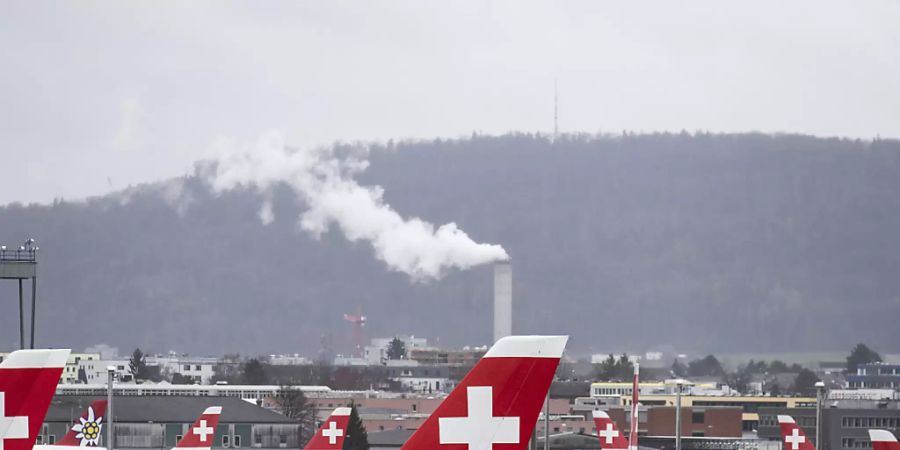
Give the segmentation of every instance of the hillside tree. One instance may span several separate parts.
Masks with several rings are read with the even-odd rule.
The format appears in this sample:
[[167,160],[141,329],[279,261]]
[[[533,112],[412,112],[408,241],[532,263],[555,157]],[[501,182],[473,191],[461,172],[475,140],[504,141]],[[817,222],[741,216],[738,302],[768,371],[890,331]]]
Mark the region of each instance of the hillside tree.
[[693,377],[706,376],[723,376],[725,372],[717,358],[713,355],[708,355],[704,358],[692,361],[688,365],[688,375]]
[[687,366],[678,359],[676,358],[673,362],[671,368],[671,372],[673,376],[679,378],[683,378],[687,376]]
[[863,343],[858,343],[852,350],[846,359],[847,363],[847,372],[851,374],[855,374],[859,365],[877,362],[881,362],[882,360],[881,356]]
[[816,397],[816,390],[815,385],[820,379],[810,370],[805,368],[800,371],[795,379],[792,389],[795,394],[810,397]]
[[305,395],[297,386],[287,384],[281,386],[274,396],[274,402],[279,412],[285,416],[297,422],[301,446],[305,444],[312,436],[315,431],[315,413],[314,408]]
[[407,351],[405,343],[395,336],[389,343],[386,351],[388,359],[393,360],[398,360],[403,359],[407,357]]
[[352,403],[351,408],[351,412],[347,428],[346,435],[342,450],[369,450],[369,445],[367,436],[367,432],[363,423],[359,416],[356,405]]
[[268,376],[261,362],[257,358],[252,358],[245,363],[242,368],[242,374],[241,378],[243,383],[250,385],[259,385],[268,384]]
[[148,367],[146,363],[146,357],[140,348],[136,348],[131,355],[129,362],[129,371],[135,380],[143,380],[147,379],[148,373]]

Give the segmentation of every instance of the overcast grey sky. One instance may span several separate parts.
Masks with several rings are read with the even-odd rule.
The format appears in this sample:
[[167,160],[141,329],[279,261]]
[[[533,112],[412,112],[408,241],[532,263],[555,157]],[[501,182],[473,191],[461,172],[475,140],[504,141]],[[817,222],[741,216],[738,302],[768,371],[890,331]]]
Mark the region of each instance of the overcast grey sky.
[[160,2],[58,2],[4,1],[0,13],[0,147],[4,172],[0,180],[0,203],[74,199],[186,172],[222,138],[244,143],[271,129],[283,129],[293,145],[313,145],[342,140],[461,136],[472,132],[549,131],[553,125],[553,82],[559,80],[560,128],[565,131],[638,130],[782,131],[858,137],[900,136],[900,1],[661,1],[522,2]]

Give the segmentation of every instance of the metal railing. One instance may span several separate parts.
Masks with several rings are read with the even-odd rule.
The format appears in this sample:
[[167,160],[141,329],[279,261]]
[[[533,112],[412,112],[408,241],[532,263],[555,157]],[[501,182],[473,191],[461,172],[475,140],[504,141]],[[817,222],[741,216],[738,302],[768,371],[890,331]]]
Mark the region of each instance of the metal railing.
[[23,245],[13,249],[9,249],[4,245],[0,246],[0,261],[7,262],[36,262],[36,255],[39,248],[35,244],[35,239],[30,238],[25,241]]
[[0,261],[9,262],[36,262],[37,248],[27,249],[22,248],[14,250],[10,250],[3,248],[5,249],[0,249]]

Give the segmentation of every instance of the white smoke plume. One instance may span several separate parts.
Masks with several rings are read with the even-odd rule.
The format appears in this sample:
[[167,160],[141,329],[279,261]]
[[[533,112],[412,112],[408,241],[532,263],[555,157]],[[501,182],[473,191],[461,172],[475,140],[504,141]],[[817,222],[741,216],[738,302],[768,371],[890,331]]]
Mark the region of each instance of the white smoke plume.
[[[219,155],[209,181],[216,193],[242,186],[252,188],[267,196],[276,185],[285,184],[304,200],[307,208],[298,219],[300,227],[317,238],[335,224],[349,241],[365,241],[371,244],[377,258],[385,262],[390,269],[405,273],[416,280],[439,279],[448,269],[462,269],[509,258],[502,246],[475,242],[453,222],[437,227],[419,218],[404,218],[384,201],[381,186],[361,186],[352,177],[369,167],[363,150],[354,155],[340,154],[334,147],[303,150],[288,148],[281,133],[271,133],[262,137],[252,150],[239,152],[227,151]],[[267,199],[261,208],[259,216],[265,224],[275,219],[271,204]]]

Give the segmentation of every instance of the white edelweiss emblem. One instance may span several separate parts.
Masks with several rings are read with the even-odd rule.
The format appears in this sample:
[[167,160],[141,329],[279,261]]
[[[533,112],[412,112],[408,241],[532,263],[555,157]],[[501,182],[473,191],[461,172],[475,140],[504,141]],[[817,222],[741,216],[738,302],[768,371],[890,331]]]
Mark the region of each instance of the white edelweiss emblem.
[[77,433],[75,437],[80,440],[80,446],[98,446],[102,427],[102,417],[95,417],[94,411],[92,407],[88,407],[88,411],[87,418],[80,418],[80,423],[76,424],[72,427],[72,430]]

